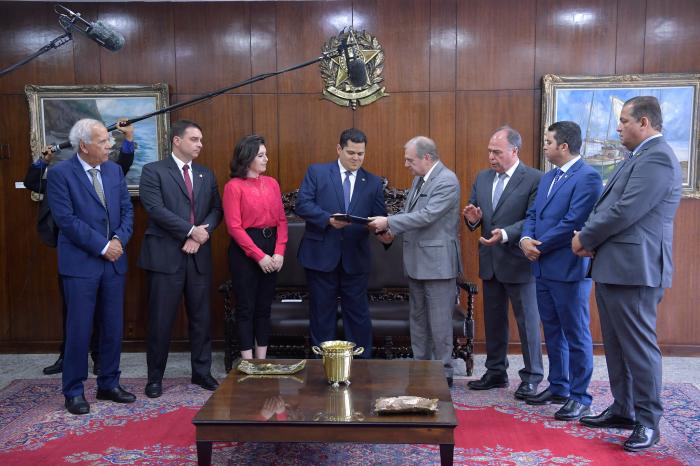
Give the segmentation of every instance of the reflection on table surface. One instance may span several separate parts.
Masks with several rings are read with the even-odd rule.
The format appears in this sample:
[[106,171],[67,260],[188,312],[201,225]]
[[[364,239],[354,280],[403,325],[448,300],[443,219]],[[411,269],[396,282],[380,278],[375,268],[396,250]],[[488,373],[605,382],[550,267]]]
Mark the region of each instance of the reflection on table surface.
[[[293,423],[337,423],[342,422],[384,424],[456,424],[449,390],[447,386],[440,361],[386,360],[357,360],[352,361],[350,385],[333,388],[325,378],[321,360],[308,360],[304,370],[293,375],[275,376],[251,376],[232,370],[196,417],[194,421],[226,421],[234,423],[278,422]],[[409,395],[439,399],[439,412],[433,415],[379,415],[372,411],[376,398]],[[274,360],[256,361],[251,362],[271,362],[283,364],[293,364],[299,360]]]

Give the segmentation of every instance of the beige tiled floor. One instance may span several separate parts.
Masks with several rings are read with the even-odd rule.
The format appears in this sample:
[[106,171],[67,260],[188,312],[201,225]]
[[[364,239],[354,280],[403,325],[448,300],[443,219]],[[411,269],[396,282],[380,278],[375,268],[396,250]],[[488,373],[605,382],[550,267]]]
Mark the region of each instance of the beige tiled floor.
[[[0,354],[0,388],[4,387],[15,379],[48,378],[56,378],[59,386],[60,374],[49,376],[43,375],[42,368],[54,362],[57,354]],[[693,383],[700,389],[700,358],[676,357],[665,357],[664,361],[663,374],[664,381],[680,383]],[[146,360],[145,353],[123,353],[121,361],[122,377],[130,378],[139,377],[146,377]],[[190,377],[189,353],[172,353],[169,358],[165,377]],[[464,375],[464,366],[462,361],[456,361],[456,377],[460,374],[469,379],[480,377],[484,371],[485,355],[475,355],[475,374],[469,378]],[[595,356],[593,380],[608,380],[604,356]],[[223,353],[215,353],[212,371],[213,375],[221,380],[225,375],[223,357]],[[522,358],[518,355],[510,355],[509,377],[514,381],[519,379],[517,373],[522,366]],[[548,361],[545,356],[545,366]]]

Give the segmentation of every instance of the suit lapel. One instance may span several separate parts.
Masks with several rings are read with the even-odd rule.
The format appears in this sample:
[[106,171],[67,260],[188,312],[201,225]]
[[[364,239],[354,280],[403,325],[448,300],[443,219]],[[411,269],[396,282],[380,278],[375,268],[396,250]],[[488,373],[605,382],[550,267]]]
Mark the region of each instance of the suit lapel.
[[[427,194],[434,183],[434,180],[438,178],[444,166],[441,162],[439,165],[435,166],[429,177],[427,181],[425,181],[421,188],[421,193]],[[410,205],[408,210],[411,211],[417,202],[420,195],[414,196],[414,193],[416,189],[416,186],[420,177],[415,177],[412,186],[411,190],[409,194]]]
[[[558,191],[570,180],[575,176],[577,172],[582,166],[584,162],[582,158],[572,166],[567,171],[556,184],[552,187],[551,191],[548,196],[546,196],[545,202],[543,208],[544,209],[555,196]],[[545,186],[549,189],[549,186],[553,180],[554,177],[553,174],[556,170],[551,170],[548,174],[553,173],[549,178],[551,178]]]
[[419,178],[419,177],[415,176],[412,182],[411,188],[410,188],[406,198],[406,203],[404,211],[406,212],[410,212],[413,207],[414,203],[415,205],[414,195]]
[[[523,179],[524,175],[524,169],[521,161],[507,184],[499,200],[498,204],[493,210],[494,214],[505,202],[507,198],[516,188],[520,184]],[[492,201],[492,195],[491,198],[491,203]],[[495,171],[494,176],[495,178]]]
[[[198,213],[197,206],[202,196],[204,181],[203,171],[199,166],[192,163],[191,166],[193,178],[193,193],[195,205],[195,213]],[[183,185],[184,183],[184,176],[183,178]]]
[[605,198],[619,177],[619,174],[625,169],[632,166],[640,156],[650,148],[663,141],[664,140],[663,136],[654,139],[646,143],[638,153],[634,157],[625,159],[609,179],[601,195],[596,203],[596,207]]
[[480,207],[487,210],[492,215],[494,211],[493,204],[493,184],[497,174],[494,170],[490,170],[487,176],[487,182],[481,186],[481,192],[477,194],[479,195],[479,199],[483,199],[485,201],[480,202]]
[[345,212],[345,205],[344,196],[340,172],[337,161],[329,164],[329,176],[330,184],[335,192],[338,203],[340,207],[338,212]]
[[172,158],[171,155],[167,160],[168,171],[170,175],[174,181],[179,187],[186,199],[189,201],[189,196],[186,187],[184,183],[184,176],[178,166]]
[[366,187],[367,179],[366,172],[361,168],[357,171],[356,175],[354,187],[352,193],[351,201],[348,208],[348,213],[353,210],[354,207],[357,203],[363,192]]

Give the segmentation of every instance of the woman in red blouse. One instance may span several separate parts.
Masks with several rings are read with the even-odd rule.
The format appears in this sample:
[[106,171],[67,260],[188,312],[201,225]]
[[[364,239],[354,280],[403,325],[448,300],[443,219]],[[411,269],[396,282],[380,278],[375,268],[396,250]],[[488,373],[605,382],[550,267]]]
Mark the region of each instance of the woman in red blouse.
[[265,172],[268,159],[264,140],[259,134],[243,137],[236,145],[230,165],[231,180],[225,185],[223,199],[224,216],[228,232],[232,238],[228,252],[229,265],[236,302],[236,318],[241,355],[245,359],[252,359],[255,347],[255,358],[265,359],[270,332],[270,311],[275,289],[277,272],[282,268],[288,234],[286,217],[282,203],[279,184],[274,178],[261,175]]

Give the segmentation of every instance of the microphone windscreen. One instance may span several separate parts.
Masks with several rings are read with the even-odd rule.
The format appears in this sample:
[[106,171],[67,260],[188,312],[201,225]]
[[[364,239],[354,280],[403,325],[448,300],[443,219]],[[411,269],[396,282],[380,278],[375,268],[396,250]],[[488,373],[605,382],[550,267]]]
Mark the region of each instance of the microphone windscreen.
[[88,36],[107,49],[111,51],[117,51],[123,47],[125,39],[122,35],[100,21],[92,23],[92,26],[87,33]]
[[348,75],[351,82],[354,87],[361,87],[367,84],[367,74],[364,62],[360,59],[351,59],[348,64]]

